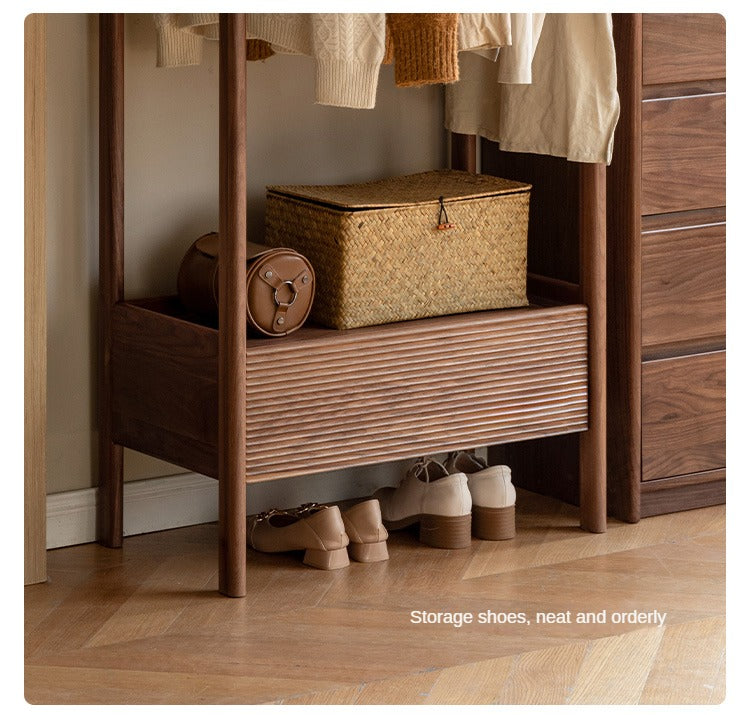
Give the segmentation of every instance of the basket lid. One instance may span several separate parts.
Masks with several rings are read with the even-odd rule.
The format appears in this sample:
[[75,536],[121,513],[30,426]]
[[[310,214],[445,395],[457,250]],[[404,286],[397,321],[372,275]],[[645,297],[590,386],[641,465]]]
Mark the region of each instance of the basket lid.
[[437,170],[415,174],[395,177],[366,183],[338,185],[276,185],[267,187],[267,191],[347,209],[389,208],[437,202],[442,197],[445,202],[515,193],[527,192],[532,188],[530,184],[497,177],[455,170]]

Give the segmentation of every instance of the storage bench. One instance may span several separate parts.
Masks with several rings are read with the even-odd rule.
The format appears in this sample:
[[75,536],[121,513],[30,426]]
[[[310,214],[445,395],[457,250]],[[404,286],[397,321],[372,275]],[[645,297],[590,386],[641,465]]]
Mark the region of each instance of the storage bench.
[[[423,454],[587,430],[587,309],[581,305],[511,309],[442,317],[341,331],[308,326],[283,339],[247,338],[247,397],[246,480],[257,481],[419,456]],[[184,320],[176,297],[119,303],[113,310],[112,372],[114,376],[112,402],[114,439],[118,443],[213,477],[217,477],[217,374],[218,330]]]

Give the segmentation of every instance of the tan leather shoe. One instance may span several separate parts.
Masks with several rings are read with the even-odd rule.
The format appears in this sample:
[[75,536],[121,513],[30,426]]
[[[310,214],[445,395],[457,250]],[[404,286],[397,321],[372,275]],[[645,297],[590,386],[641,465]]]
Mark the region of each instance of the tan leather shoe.
[[299,550],[305,550],[304,563],[320,569],[331,570],[349,566],[347,547],[349,541],[339,508],[335,506],[326,506],[311,504],[292,510],[272,510],[253,517],[247,536],[248,545],[259,551],[269,553]]
[[446,471],[467,474],[468,486],[472,500],[472,533],[477,538],[485,540],[503,540],[515,537],[515,512],[516,492],[511,480],[511,469],[505,465],[489,466],[485,460],[473,454],[461,451],[451,453],[445,463]]
[[379,500],[384,523],[387,528],[396,530],[418,522],[420,527],[420,541],[432,547],[453,549],[469,547],[471,540],[471,495],[468,489],[466,474],[449,474],[443,465],[433,460],[421,459],[410,468],[399,486],[383,488],[373,496]]
[[342,513],[343,520],[349,540],[348,550],[350,558],[360,562],[374,562],[387,560],[389,556],[386,541],[388,533],[382,522],[379,502],[375,499],[369,499],[355,505]]

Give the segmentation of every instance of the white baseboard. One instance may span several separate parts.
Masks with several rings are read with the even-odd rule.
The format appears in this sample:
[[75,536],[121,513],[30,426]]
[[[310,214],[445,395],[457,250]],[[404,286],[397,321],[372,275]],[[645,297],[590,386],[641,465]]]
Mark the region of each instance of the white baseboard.
[[[218,520],[218,485],[216,481],[207,477],[192,473],[124,483],[123,491],[123,532],[125,536],[151,532],[214,521]],[[97,488],[47,495],[47,549],[96,541],[96,514]]]

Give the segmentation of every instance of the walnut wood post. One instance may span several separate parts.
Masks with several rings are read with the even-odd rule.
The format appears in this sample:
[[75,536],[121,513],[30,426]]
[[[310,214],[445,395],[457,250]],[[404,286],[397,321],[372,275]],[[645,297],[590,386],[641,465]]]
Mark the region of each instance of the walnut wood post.
[[472,172],[476,174],[477,168],[476,155],[477,139],[476,135],[470,135],[451,132],[450,139],[450,152],[451,150],[450,164],[451,168]]
[[112,309],[124,296],[124,16],[120,14],[100,14],[99,133],[99,297],[98,330],[99,363],[98,380],[98,446],[99,484],[97,530],[98,541],[109,547],[121,547],[123,530],[123,448],[112,441],[112,423],[111,400],[112,390],[111,357],[112,335],[111,321]]
[[218,437],[219,513],[219,591],[228,596],[241,597],[246,594],[246,492],[245,469],[246,433],[245,415],[246,323],[246,83],[245,20],[243,14],[222,14],[220,18],[220,80],[219,103],[220,118],[219,137],[220,172],[219,201],[220,205],[219,228],[221,239],[219,254]]
[[606,531],[606,288],[606,168],[603,164],[590,164],[580,163],[580,279],[581,301],[588,306],[589,398],[589,429],[581,434],[579,452],[581,526],[588,531],[600,533]]
[[608,202],[608,307],[608,408],[607,412],[608,434],[607,452],[609,510],[614,517],[630,522],[637,522],[641,515],[641,318],[641,145],[642,47],[641,36],[642,18],[640,14],[623,13],[613,15],[613,30],[617,60],[618,90],[621,110],[615,134],[613,161],[607,169],[607,181],[612,194]]

